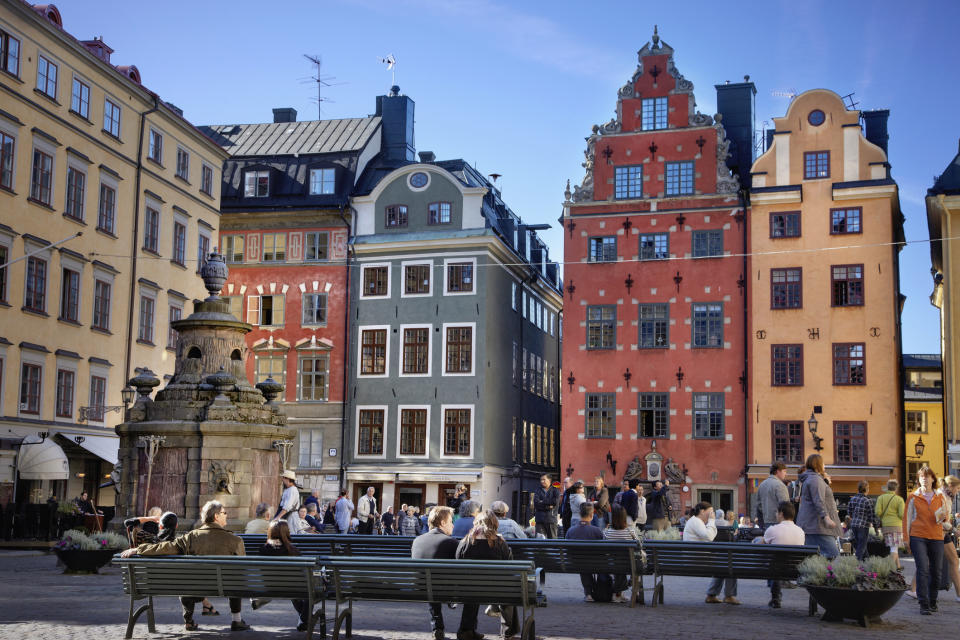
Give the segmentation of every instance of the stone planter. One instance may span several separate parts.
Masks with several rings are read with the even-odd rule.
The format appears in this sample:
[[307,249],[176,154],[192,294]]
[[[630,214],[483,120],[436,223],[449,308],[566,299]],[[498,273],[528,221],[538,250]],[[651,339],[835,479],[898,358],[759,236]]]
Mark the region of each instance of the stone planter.
[[119,550],[114,549],[96,550],[67,550],[55,549],[54,551],[62,563],[66,566],[65,573],[97,573],[98,569],[108,564],[115,554],[119,553]]
[[804,585],[811,597],[809,614],[814,616],[818,604],[826,610],[821,620],[835,622],[840,622],[846,619],[856,620],[863,627],[868,627],[871,622],[879,622],[879,616],[893,607],[901,598],[906,589],[890,590],[862,591],[833,587]]

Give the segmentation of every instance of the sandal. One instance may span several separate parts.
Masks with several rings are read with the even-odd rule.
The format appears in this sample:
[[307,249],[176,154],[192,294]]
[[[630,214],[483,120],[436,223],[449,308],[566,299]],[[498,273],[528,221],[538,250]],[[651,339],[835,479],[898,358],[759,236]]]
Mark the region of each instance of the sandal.
[[202,609],[203,609],[202,614],[204,616],[211,616],[220,615],[218,611],[214,608],[213,604],[209,606],[203,606]]
[[187,621],[184,626],[186,631],[196,631],[199,629],[199,625],[195,622],[191,620],[192,621]]

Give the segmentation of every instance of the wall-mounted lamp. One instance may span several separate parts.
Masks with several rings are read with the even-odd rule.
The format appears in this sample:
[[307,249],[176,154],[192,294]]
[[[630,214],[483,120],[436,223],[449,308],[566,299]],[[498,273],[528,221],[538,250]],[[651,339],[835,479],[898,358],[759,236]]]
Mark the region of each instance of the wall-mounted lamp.
[[576,380],[572,372],[568,375],[567,380],[566,380],[569,386],[570,391],[572,392],[574,384],[575,384]]
[[922,435],[915,444],[914,448],[916,456],[907,456],[907,458],[912,459],[921,459],[926,446],[922,439]]
[[823,450],[822,442],[823,438],[817,435],[818,422],[813,412],[808,421],[808,428],[814,441],[814,449],[819,452]]
[[77,472],[75,475],[76,478],[81,479],[85,478],[85,473],[83,472]]

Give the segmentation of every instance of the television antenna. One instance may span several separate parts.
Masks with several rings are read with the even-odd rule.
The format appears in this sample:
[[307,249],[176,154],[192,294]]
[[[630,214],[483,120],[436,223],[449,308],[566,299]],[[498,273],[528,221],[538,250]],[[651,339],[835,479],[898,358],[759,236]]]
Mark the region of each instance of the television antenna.
[[859,104],[860,103],[853,100],[854,92],[852,92],[841,97],[845,104],[845,105],[848,110],[856,110]]
[[395,74],[396,73],[395,68],[397,64],[396,57],[391,53],[384,57],[379,58],[378,61],[383,64],[387,65],[387,70],[391,70],[391,85],[394,86],[396,85]]
[[334,101],[328,97],[321,95],[324,89],[345,84],[331,82],[336,79],[333,75],[321,75],[322,59],[319,55],[314,55],[302,54],[308,61],[316,67],[316,74],[302,80],[305,82],[316,83],[317,87],[317,96],[315,100],[318,106],[318,119],[322,119],[323,111],[322,106],[324,102],[334,103]]
[[771,92],[771,95],[775,97],[786,97],[792,100],[798,95],[798,91],[794,88],[783,90],[775,90]]

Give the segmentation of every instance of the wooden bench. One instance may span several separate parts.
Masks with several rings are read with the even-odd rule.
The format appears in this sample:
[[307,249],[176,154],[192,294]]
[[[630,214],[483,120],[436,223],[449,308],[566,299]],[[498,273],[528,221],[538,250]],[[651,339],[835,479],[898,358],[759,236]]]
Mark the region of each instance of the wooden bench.
[[[290,536],[292,542],[302,554],[316,556],[365,556],[374,555],[382,557],[410,557],[412,543],[415,538],[411,536],[391,536],[344,534],[298,534]],[[239,534],[244,543],[245,553],[249,556],[257,556],[266,539],[265,534]]]
[[765,544],[668,541],[652,540],[645,542],[644,548],[647,554],[647,566],[654,575],[653,607],[664,602],[663,576],[736,578],[741,579],[794,580],[798,578],[798,566],[804,559],[819,552],[816,546],[769,545]]
[[[311,614],[305,637],[310,640],[317,620],[321,622],[321,637],[325,637],[325,607],[323,582],[318,571],[318,558],[310,556],[278,557],[208,556],[138,556],[127,558],[115,556],[112,563],[122,568],[123,590],[131,597],[125,638],[130,639],[137,619],[146,611],[149,632],[156,632],[154,615],[153,598],[158,596],[219,597],[304,599],[308,601]],[[147,602],[136,609],[136,603],[144,598]],[[314,606],[319,603],[322,609],[314,613]]]
[[493,604],[516,606],[521,614],[521,640],[535,640],[534,609],[537,603],[537,569],[528,561],[448,560],[424,560],[404,558],[372,557],[330,557],[321,560],[321,567],[327,580],[331,582],[336,598],[336,615],[332,638],[338,640],[341,627],[345,627],[347,638],[352,635],[353,600],[360,600],[404,602]]

